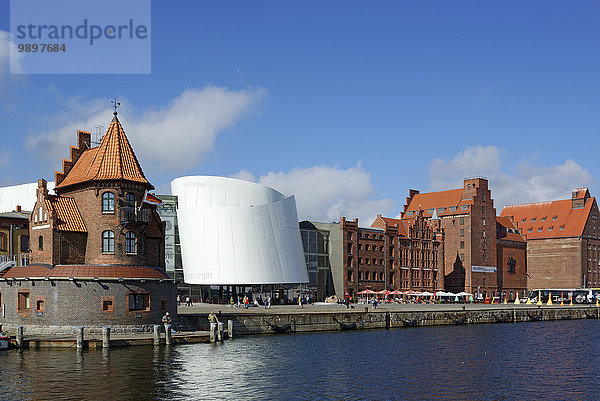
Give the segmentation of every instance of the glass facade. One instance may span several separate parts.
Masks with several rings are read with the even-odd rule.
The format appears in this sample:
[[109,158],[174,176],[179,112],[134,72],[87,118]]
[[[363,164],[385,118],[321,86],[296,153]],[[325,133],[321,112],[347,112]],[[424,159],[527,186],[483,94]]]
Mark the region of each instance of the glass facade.
[[308,222],[302,222],[300,231],[304,249],[306,265],[309,278],[309,291],[317,294],[317,300],[322,301],[327,297],[334,294],[334,288],[331,271],[329,241],[329,232],[320,230],[313,226]]

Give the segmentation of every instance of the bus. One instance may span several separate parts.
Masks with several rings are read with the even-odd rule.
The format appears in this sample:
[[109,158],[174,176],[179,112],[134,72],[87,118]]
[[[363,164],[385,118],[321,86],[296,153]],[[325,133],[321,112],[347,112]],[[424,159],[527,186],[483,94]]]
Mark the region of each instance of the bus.
[[551,293],[552,301],[554,303],[559,303],[563,300],[563,303],[570,303],[572,299],[573,304],[590,304],[595,302],[596,298],[596,294],[600,294],[600,288],[595,291],[593,289],[583,288],[576,289],[570,288],[572,289],[537,289],[529,291],[528,298],[534,303],[538,302],[538,297],[540,297],[542,303],[547,303]]

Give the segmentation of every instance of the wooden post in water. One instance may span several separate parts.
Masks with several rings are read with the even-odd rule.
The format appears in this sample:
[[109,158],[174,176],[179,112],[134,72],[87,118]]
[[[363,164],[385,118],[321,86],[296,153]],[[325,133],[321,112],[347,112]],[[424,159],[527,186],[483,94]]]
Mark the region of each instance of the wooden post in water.
[[84,326],[77,326],[76,329],[76,343],[77,349],[81,349],[83,348],[84,340]]
[[211,322],[210,325],[210,342],[215,342],[217,338],[217,325],[215,322]]
[[102,329],[103,340],[102,345],[103,348],[109,348],[110,346],[110,333],[111,327],[109,326],[103,326]]
[[233,320],[228,320],[228,335],[229,339],[233,339]]
[[219,341],[223,341],[224,339],[224,324],[223,322],[219,322],[218,325],[218,339]]
[[164,324],[165,330],[165,339],[166,345],[171,345],[172,334],[171,329],[171,324]]
[[18,325],[17,327],[16,325],[16,343],[19,348],[22,348],[23,346],[23,327],[22,325]]
[[160,328],[161,326],[157,324],[154,324],[153,327],[153,343],[155,346],[160,345]]

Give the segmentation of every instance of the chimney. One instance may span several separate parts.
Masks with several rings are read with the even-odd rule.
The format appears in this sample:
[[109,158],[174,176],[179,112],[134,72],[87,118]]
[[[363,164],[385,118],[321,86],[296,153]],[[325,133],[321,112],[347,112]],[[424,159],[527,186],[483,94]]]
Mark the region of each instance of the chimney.
[[21,213],[22,210],[20,205],[17,205],[16,208],[16,212]]

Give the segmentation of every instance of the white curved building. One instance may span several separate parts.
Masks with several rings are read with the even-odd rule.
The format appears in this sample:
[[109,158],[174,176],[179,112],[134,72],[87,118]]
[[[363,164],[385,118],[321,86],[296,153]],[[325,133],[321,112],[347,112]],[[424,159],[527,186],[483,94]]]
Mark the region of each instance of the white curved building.
[[216,285],[236,285],[298,283],[308,283],[308,279],[294,196],[287,197],[273,189],[256,183],[230,178],[206,176],[189,176],[175,179],[171,182],[172,194],[178,197],[177,216],[178,220],[185,282],[191,284]]
[[[15,210],[17,205],[21,206],[23,211],[32,211],[36,200],[36,191],[38,186],[37,182],[33,183],[30,183],[5,187],[0,188],[0,212],[9,212]],[[53,195],[54,182],[48,182],[47,187]]]

